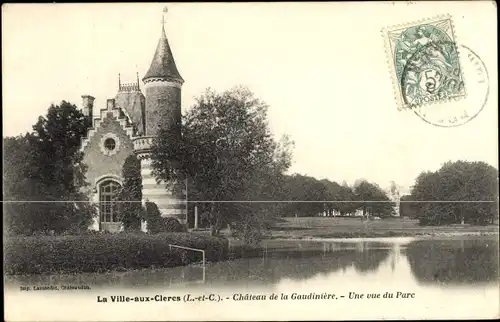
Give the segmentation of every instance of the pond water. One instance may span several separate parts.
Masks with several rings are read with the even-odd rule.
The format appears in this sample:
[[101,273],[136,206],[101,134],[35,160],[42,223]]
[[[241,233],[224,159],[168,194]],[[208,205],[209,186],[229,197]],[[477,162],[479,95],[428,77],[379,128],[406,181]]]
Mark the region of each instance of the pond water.
[[[247,315],[242,316],[240,309],[248,311],[252,319],[358,319],[391,318],[462,318],[497,317],[499,309],[499,252],[498,236],[431,239],[394,238],[367,240],[285,241],[275,240],[267,241],[258,257],[234,260],[197,266],[179,267],[168,269],[73,275],[8,277],[5,286],[10,289],[10,298],[33,296],[34,292],[20,292],[18,287],[40,285],[88,285],[92,290],[49,292],[54,301],[65,302],[78,297],[81,304],[95,305],[96,297],[113,293],[118,295],[161,294],[166,296],[192,294],[219,294],[231,310],[220,310],[221,303],[203,303],[207,310],[210,306],[219,307],[216,319],[246,319]],[[151,319],[151,315],[145,315],[131,306],[124,306],[119,312],[111,308],[113,319]],[[201,315],[195,311],[169,311],[169,318],[198,319]],[[246,295],[267,296],[266,300],[244,301]],[[268,300],[271,293],[288,295],[288,299]],[[57,315],[52,312],[47,319],[69,319],[68,315]],[[93,318],[88,314],[98,314],[93,310],[86,310],[82,312],[87,320]],[[157,306],[150,309],[162,311],[166,306]],[[190,303],[175,304],[179,308]],[[93,317],[101,319],[101,314]]]

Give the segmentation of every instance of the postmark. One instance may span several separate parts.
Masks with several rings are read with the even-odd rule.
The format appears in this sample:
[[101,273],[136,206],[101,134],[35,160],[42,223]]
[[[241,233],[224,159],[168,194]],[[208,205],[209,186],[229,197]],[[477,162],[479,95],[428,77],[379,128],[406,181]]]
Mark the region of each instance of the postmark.
[[[487,101],[489,93],[489,78],[487,69],[484,63],[478,55],[468,47],[464,45],[447,44],[447,46],[454,46],[459,53],[461,69],[459,73],[466,78],[466,82],[461,82],[455,77],[443,76],[439,74],[439,70],[431,70],[432,74],[427,79],[429,88],[443,88],[439,93],[445,92],[445,94],[440,94],[447,100],[432,102],[437,104],[411,104],[410,107],[413,112],[426,122],[433,125],[443,127],[453,127],[463,125],[474,119],[483,109]],[[467,95],[459,98],[455,97],[446,97],[446,91],[452,91],[467,84]],[[409,103],[411,99],[405,96],[403,98],[405,102]],[[403,84],[406,82],[405,77],[403,77]]]
[[489,91],[489,81],[486,67],[478,55],[466,46],[458,45],[450,15],[389,28],[383,30],[397,105],[399,110],[408,110],[412,111],[427,123],[443,127],[451,127],[464,124],[476,117],[485,105]]

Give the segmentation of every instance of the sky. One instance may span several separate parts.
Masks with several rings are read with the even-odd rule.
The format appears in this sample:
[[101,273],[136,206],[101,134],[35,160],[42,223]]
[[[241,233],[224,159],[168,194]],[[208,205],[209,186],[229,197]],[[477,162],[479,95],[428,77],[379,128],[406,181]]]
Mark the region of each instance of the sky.
[[[405,190],[411,186],[420,172],[438,169],[444,162],[457,160],[484,161],[498,168],[498,127],[496,7],[490,2],[481,2],[431,3],[324,3],[168,4],[165,29],[179,70],[184,80],[182,102],[184,111],[192,106],[196,97],[209,87],[221,91],[240,85],[246,86],[269,105],[269,124],[276,138],[287,133],[295,143],[291,172],[352,184],[361,177],[387,188],[393,180]],[[149,66],[161,32],[161,20],[164,4],[10,4],[2,6],[2,48],[3,136],[10,136],[29,131],[39,115],[44,114],[51,104],[66,100],[81,106],[81,94],[96,96],[96,109],[105,107],[106,99],[114,97],[117,91],[119,72],[123,82],[135,82],[137,71],[141,80]],[[490,90],[486,105],[475,119],[464,125],[452,128],[437,127],[424,122],[413,113],[398,111],[381,29],[385,27],[440,15],[451,14],[459,41],[476,52],[488,69]]]

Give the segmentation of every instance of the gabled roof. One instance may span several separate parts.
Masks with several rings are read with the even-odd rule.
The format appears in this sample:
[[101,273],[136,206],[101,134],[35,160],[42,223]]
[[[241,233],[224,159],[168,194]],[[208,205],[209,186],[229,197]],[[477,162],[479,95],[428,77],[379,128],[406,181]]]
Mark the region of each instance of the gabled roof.
[[136,133],[136,129],[126,111],[120,107],[118,107],[113,103],[113,107],[110,109],[106,108],[104,109],[100,109],[100,116],[92,120],[92,127],[88,131],[86,137],[82,138],[82,142],[80,147],[80,151],[84,151],[84,150],[94,135],[98,130],[102,122],[108,117],[108,113],[112,113],[113,117],[117,120],[122,128],[130,139],[134,138]]
[[163,25],[162,30],[162,34],[157,46],[154,56],[149,69],[143,79],[144,81],[150,78],[164,78],[170,80],[176,80],[182,82],[184,82],[176,66],[174,58],[166,36],[165,29]]

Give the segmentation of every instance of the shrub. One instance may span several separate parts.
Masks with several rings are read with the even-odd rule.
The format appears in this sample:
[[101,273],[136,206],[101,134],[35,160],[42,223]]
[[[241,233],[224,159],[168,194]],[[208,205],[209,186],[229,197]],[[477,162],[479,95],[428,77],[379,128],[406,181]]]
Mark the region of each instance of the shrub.
[[74,236],[44,236],[14,237],[4,238],[4,274],[76,273],[83,272],[101,272],[122,269],[135,269],[157,267],[170,267],[184,265],[188,263],[202,261],[200,252],[187,251],[168,247],[172,244],[206,250],[206,261],[216,261],[228,259],[228,239],[209,236],[204,236],[186,233],[169,233],[153,235],[141,234],[124,234],[93,234]]
[[157,206],[154,202],[146,202],[146,213],[145,217],[147,221],[147,228],[149,233],[156,234],[166,232],[185,232],[186,230],[184,226],[177,219],[169,217],[161,217],[161,214]]
[[173,218],[165,217],[167,218],[160,218],[160,224],[162,233],[163,232],[185,232],[185,228],[177,219]]
[[4,205],[4,223],[5,227],[4,232],[9,235],[26,235],[49,234],[62,234],[70,232],[76,233],[86,230],[92,222],[92,218],[96,216],[96,211],[94,206],[90,203],[54,202],[45,202],[15,203]]

